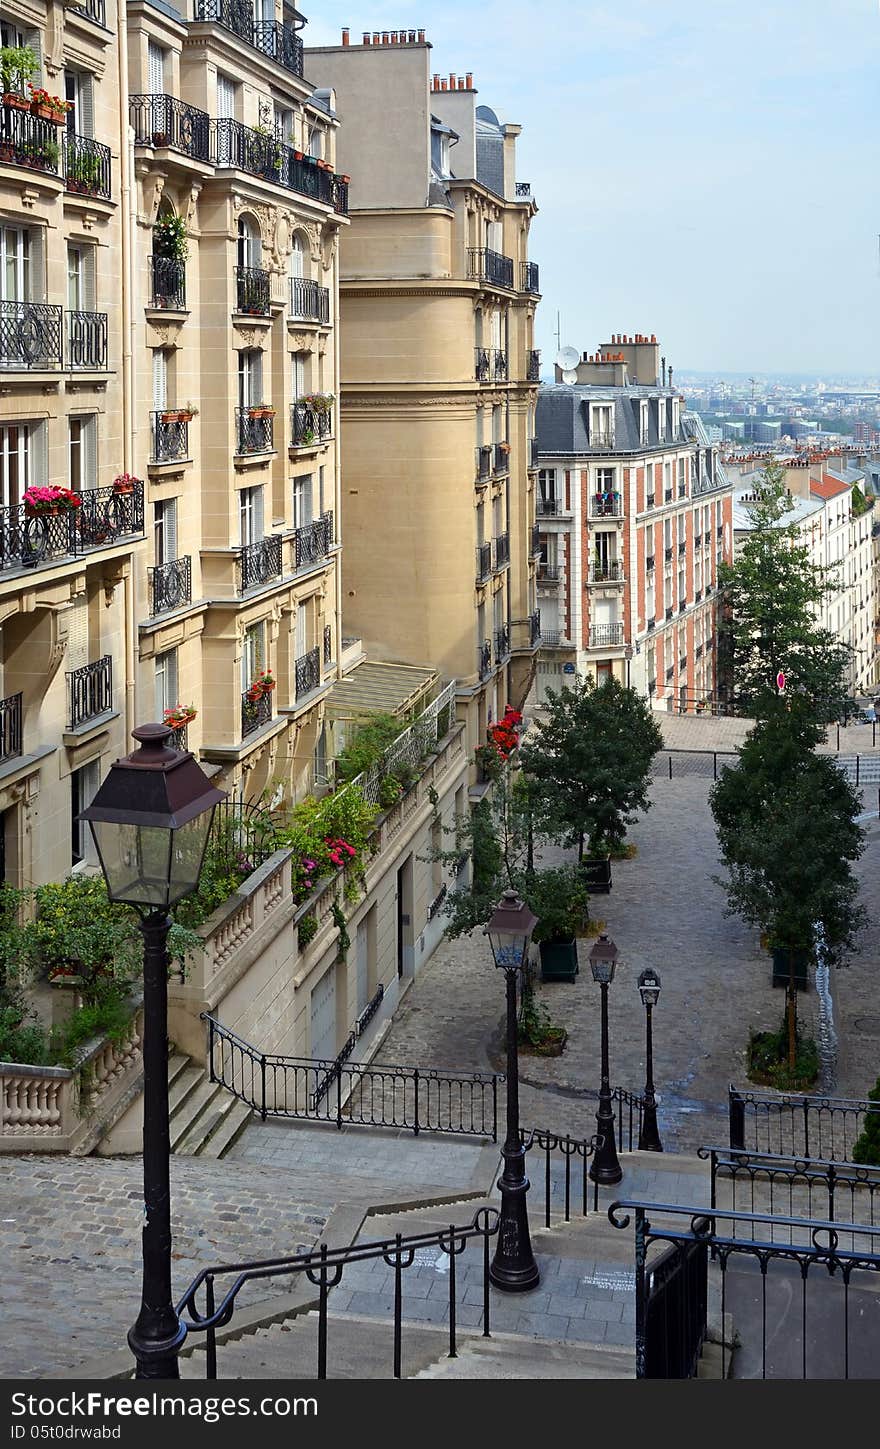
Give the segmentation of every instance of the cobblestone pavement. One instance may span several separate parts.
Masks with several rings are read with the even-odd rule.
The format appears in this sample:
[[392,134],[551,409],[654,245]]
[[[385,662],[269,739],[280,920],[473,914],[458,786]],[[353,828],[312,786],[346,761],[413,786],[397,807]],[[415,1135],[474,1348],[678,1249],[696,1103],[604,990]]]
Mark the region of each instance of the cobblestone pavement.
[[[3,1187],[0,1202],[0,1309],[4,1330],[0,1338],[0,1377],[48,1377],[122,1347],[139,1308],[141,1279],[142,1160],[4,1155],[0,1162]],[[320,1235],[333,1205],[322,1199],[309,1202],[292,1198],[290,1176],[251,1164],[215,1163],[172,1157],[171,1172],[174,1247],[173,1288],[178,1295],[201,1268],[211,1263],[294,1253],[311,1247]],[[276,1292],[288,1286],[276,1280]]]
[[[657,716],[663,734],[665,744],[668,749],[733,751],[739,747],[752,725],[752,721],[737,718],[664,715]],[[880,748],[880,724],[875,732],[867,725],[851,725],[844,727],[830,726],[825,743],[819,751],[837,753],[838,749],[844,754],[873,753]]]

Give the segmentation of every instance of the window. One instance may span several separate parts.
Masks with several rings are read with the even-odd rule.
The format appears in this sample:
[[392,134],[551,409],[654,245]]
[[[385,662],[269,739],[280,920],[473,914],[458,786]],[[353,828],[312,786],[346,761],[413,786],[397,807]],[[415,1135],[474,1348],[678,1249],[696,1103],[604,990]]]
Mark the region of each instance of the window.
[[292,354],[292,394],[294,401],[308,394],[305,377],[307,354],[298,352]]
[[217,117],[223,119],[235,119],[236,88],[235,82],[230,78],[218,72],[217,77],[216,108]]
[[613,493],[615,489],[616,471],[614,468],[600,468],[596,470],[596,494]]
[[672,465],[669,460],[664,463],[664,494],[665,498],[671,492],[672,486]]
[[639,405],[639,421],[640,443],[643,447],[648,444],[649,436],[649,405],[647,401],[642,401]]
[[177,649],[155,655],[155,700],[156,718],[161,721],[165,710],[172,708],[179,703],[178,694],[178,672]]
[[247,546],[260,540],[264,535],[263,508],[263,486],[241,489],[239,498],[240,545]]
[[97,865],[98,861],[90,828],[87,823],[78,819],[79,815],[92,801],[100,783],[100,763],[96,760],[71,773],[71,862],[74,867],[82,863]]
[[241,669],[242,692],[246,691],[264,666],[264,636],[265,630],[264,621],[250,626],[245,630],[243,638]]
[[659,398],[657,402],[658,436],[658,440],[662,441],[665,437],[666,433],[666,414],[665,399]]
[[238,224],[237,259],[239,267],[259,268],[261,264],[261,240],[259,231],[255,223],[249,217],[240,217]]
[[13,507],[20,503],[23,494],[33,480],[31,474],[31,428],[26,425],[0,425],[0,506]]
[[177,559],[177,543],[176,539],[177,527],[177,499],[170,499],[156,502],[154,506],[154,563],[158,567]]
[[66,116],[67,134],[92,137],[94,133],[93,114],[92,78],[89,74],[66,70],[64,80],[64,96],[70,107]]
[[255,349],[239,351],[238,377],[239,381],[239,406],[243,408],[262,404],[262,353]]
[[1,226],[0,231],[0,298],[4,301],[22,301],[31,300],[33,296],[32,257],[32,237],[30,232],[24,228],[15,226]]
[[592,405],[590,412],[590,442],[592,446],[599,446],[610,447],[613,443],[613,410],[611,405]]
[[301,528],[312,522],[314,517],[313,508],[313,478],[311,474],[297,476],[293,480],[293,507],[294,527]]
[[556,503],[556,468],[550,469],[540,469],[538,475],[538,483],[539,497],[542,503]]
[[153,41],[148,40],[148,78],[150,95],[161,95],[165,93],[165,67],[166,53],[164,49]]
[[318,513],[323,514],[325,510],[325,466],[320,464],[319,471],[319,488]]
[[686,461],[684,457],[679,457],[678,462],[678,486],[680,490],[685,488],[686,484]]
[[94,417],[69,416],[68,421],[68,486],[76,493],[95,488],[97,484],[96,455],[96,421]]

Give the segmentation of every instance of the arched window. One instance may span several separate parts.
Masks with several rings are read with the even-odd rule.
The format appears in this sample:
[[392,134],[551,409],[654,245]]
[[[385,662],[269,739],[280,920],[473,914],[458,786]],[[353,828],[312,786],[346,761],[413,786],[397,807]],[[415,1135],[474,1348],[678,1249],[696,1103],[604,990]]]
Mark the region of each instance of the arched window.
[[241,216],[238,223],[238,265],[242,267],[257,268],[261,266],[261,242],[259,230],[254,220],[246,216]]

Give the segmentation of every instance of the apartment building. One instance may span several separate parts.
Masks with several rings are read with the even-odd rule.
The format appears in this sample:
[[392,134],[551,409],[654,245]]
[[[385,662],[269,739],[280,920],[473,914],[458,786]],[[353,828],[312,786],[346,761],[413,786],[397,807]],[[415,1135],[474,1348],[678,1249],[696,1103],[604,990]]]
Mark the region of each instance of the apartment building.
[[577,363],[575,382],[561,383],[540,388],[537,405],[539,566],[537,584],[541,639],[537,678],[538,700],[573,673],[589,674],[598,682],[611,675],[639,690],[659,709],[694,709],[716,698],[717,587],[719,563],[730,560],[732,548],[732,488],[698,417],[683,410],[682,400],[667,378],[656,337],[617,335]]
[[[341,666],[339,612],[338,307],[338,235],[345,222],[348,182],[334,170],[337,124],[332,95],[318,92],[304,76],[302,18],[290,5],[273,4],[263,13],[223,0],[195,0],[192,14],[142,0],[128,3],[128,111],[133,140],[136,215],[130,269],[135,352],[135,467],[147,484],[147,564],[136,591],[139,713],[161,718],[164,710],[193,702],[198,712],[178,736],[220,771],[225,788],[248,797],[291,798],[309,788],[323,756],[323,705]],[[259,685],[268,671],[276,686]]]
[[[120,143],[120,94],[115,5],[105,12],[104,0],[49,8],[5,0],[0,9],[4,96],[0,110],[0,878],[19,886],[64,875],[85,851],[84,830],[74,819],[109,763],[124,747],[133,703],[134,673],[130,644],[138,574],[145,552],[145,499],[142,485],[125,494],[113,493],[112,479],[130,468],[123,380],[124,318],[119,266],[123,252],[124,160]],[[30,101],[31,86],[48,94]]]
[[529,184],[516,179],[516,125],[503,124],[479,99],[472,77],[433,75],[424,31],[364,33],[363,42],[306,50],[306,69],[316,83],[333,90],[342,125],[338,143],[339,165],[351,174],[350,225],[341,241],[342,419],[345,465],[342,513],[346,543],[344,601],[345,630],[363,637],[368,653],[387,660],[435,667],[458,682],[459,707],[473,748],[508,701],[522,702],[531,682],[537,645],[534,418],[540,365],[532,337],[540,276],[528,253],[529,226],[536,209]]

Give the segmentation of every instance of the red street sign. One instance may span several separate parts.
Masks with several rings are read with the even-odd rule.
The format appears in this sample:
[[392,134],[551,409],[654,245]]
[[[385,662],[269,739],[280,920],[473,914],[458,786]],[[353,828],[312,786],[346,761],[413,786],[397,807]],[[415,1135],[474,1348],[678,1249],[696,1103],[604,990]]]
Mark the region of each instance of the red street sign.
[[783,694],[785,692],[786,678],[784,672],[780,670],[777,674],[776,679],[777,688],[779,694]]

